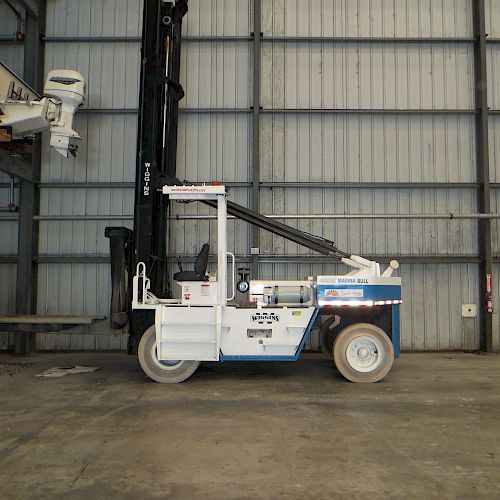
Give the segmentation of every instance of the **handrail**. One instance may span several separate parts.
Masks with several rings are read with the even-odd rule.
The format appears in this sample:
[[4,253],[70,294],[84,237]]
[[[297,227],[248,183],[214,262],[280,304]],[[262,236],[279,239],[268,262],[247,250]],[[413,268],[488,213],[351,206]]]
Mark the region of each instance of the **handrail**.
[[235,279],[236,263],[236,259],[234,254],[230,252],[225,252],[227,253],[225,254],[230,256],[232,260],[232,293],[231,297],[227,297],[226,301],[230,301],[234,300],[236,293],[235,284],[236,286]]

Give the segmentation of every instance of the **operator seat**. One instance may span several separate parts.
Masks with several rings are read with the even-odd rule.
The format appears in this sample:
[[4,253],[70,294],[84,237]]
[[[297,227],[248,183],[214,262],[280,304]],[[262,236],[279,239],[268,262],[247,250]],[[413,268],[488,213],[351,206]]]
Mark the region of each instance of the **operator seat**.
[[210,246],[206,242],[203,246],[196,259],[194,269],[193,271],[184,271],[182,270],[174,274],[174,280],[179,282],[188,281],[208,281],[208,277],[206,274],[208,263],[209,250]]

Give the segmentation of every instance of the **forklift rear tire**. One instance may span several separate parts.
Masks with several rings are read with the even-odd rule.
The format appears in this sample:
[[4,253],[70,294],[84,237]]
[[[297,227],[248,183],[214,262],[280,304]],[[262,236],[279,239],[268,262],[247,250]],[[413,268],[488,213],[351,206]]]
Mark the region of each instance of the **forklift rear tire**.
[[155,325],[150,326],[143,335],[139,344],[138,353],[139,360],[141,367],[148,377],[157,382],[170,384],[183,382],[191,376],[196,371],[200,364],[200,361],[161,361],[157,359]]
[[334,342],[333,355],[336,367],[345,378],[353,382],[366,383],[372,383],[380,381],[388,374],[392,367],[394,359],[394,351],[392,343],[387,334],[380,328],[372,324],[364,323],[358,323],[350,325],[341,331]]

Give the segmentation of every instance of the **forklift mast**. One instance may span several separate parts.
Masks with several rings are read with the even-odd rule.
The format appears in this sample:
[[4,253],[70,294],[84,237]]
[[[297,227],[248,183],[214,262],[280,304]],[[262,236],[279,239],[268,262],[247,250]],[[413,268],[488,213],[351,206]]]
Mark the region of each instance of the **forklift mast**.
[[175,178],[176,170],[178,116],[178,102],[185,95],[179,82],[182,20],[188,9],[186,1],[166,2],[162,0],[146,0],[144,7],[140,108],[138,135],[133,244],[134,248],[133,256],[134,264],[144,261],[150,274],[152,289],[162,297],[166,298],[169,293],[167,274],[166,245],[166,212],[170,201],[157,190],[171,178]]
[[[185,94],[179,82],[180,70],[182,20],[188,10],[188,0],[144,0],[138,130],[135,189],[134,229],[107,227],[105,234],[110,240],[112,271],[111,328],[122,328],[130,321],[129,352],[135,352],[142,332],[154,321],[149,311],[131,311],[127,293],[131,288],[131,281],[137,262],[144,262],[150,275],[152,292],[165,299],[170,297],[166,249],[167,245],[167,212],[170,200],[157,190],[175,176],[176,168],[178,117],[178,103]],[[129,272],[127,277],[123,267]]]

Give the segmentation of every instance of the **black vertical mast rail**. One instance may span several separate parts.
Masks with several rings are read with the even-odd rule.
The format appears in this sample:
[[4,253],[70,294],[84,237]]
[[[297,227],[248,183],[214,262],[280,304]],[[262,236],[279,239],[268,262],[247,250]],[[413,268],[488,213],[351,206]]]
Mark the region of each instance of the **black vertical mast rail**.
[[167,2],[160,0],[146,0],[144,6],[140,107],[138,136],[134,225],[134,264],[141,261],[145,263],[150,275],[152,292],[161,297],[168,294],[168,281],[166,277],[166,211],[169,200],[156,190],[162,185],[162,179],[175,176],[177,147],[178,103],[185,93],[179,83],[182,19],[188,10],[187,1]]
[[[179,82],[180,72],[182,21],[188,10],[188,0],[144,0],[138,130],[137,157],[135,189],[134,228],[133,234],[124,228],[107,228],[106,234],[111,240],[112,259],[127,261],[128,279],[128,291],[132,289],[131,282],[137,262],[145,262],[151,281],[151,291],[159,297],[168,298],[170,294],[168,274],[167,245],[167,211],[170,200],[158,190],[170,178],[175,178],[177,149],[178,113],[178,102],[185,94]],[[116,269],[112,274],[112,288],[111,327],[116,328],[124,327],[126,316],[130,321],[129,352],[135,352],[142,333],[155,321],[150,311],[131,311],[128,299],[126,311],[118,310],[125,307],[121,296],[126,288],[124,273]]]
[[[139,127],[138,142],[137,171],[135,201],[133,247],[131,276],[138,262],[144,262],[150,274],[152,292],[159,297],[169,297],[168,263],[166,254],[167,242],[166,213],[170,200],[157,190],[168,177],[175,177],[177,148],[178,104],[184,93],[179,82],[182,24],[182,20],[188,9],[187,0],[172,2],[160,0],[145,0],[144,9]],[[147,326],[152,323],[152,318],[140,311],[133,311],[131,315],[129,350],[135,351],[140,337]]]

